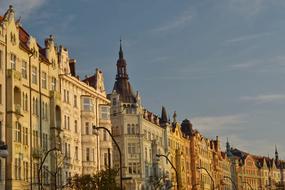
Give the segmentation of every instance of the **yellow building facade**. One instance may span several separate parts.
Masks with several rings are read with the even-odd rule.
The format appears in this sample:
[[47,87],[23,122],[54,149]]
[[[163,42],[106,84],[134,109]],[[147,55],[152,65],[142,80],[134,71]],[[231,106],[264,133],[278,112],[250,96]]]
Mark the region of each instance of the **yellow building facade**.
[[11,5],[4,15],[0,19],[0,115],[0,140],[7,143],[9,154],[6,159],[7,167],[4,160],[0,157],[0,189],[17,190],[35,189],[41,186],[48,189],[64,188],[68,178],[76,174],[92,174],[112,166],[112,141],[106,131],[95,131],[92,126],[101,126],[111,130],[111,123],[109,115],[110,107],[110,102],[107,98],[104,86],[104,77],[102,71],[96,70],[92,79],[93,83],[89,85],[89,81],[81,81],[75,73],[75,60],[69,58],[68,50],[62,46],[57,47],[53,36],[49,36],[45,41],[43,48],[21,25],[20,20],[15,20],[15,11]]

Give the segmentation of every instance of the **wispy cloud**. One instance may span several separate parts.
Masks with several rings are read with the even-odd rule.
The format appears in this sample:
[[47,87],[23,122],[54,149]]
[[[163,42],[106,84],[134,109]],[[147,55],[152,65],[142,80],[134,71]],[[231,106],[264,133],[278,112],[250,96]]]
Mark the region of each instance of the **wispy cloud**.
[[[255,68],[255,71],[269,72],[275,69],[276,71],[276,68],[279,72],[282,71],[285,64],[285,56],[281,55],[271,57],[262,59],[256,59],[250,60],[243,62],[230,65],[231,69],[242,69]],[[264,69],[265,67],[265,71]]]
[[176,29],[182,27],[183,27],[188,24],[189,24],[192,18],[191,12],[189,11],[188,11],[184,12],[184,13],[173,20],[162,25],[158,27],[151,30],[153,32],[164,32]]
[[150,60],[149,62],[152,63],[161,63],[166,61],[170,58],[167,56],[159,56],[157,57],[156,57]]
[[231,39],[225,41],[225,44],[230,44],[237,43],[241,42],[248,41],[264,37],[273,35],[273,32],[263,32],[265,33],[260,33],[245,35],[241,36]]
[[226,127],[237,126],[235,125],[241,124],[246,122],[246,116],[243,114],[234,114],[236,115],[231,115],[213,116],[209,116],[195,117],[191,119],[191,123],[192,122],[194,127],[204,132],[215,130],[220,130],[225,128]]
[[249,16],[253,16],[256,15],[261,12],[264,8],[266,1],[267,0],[228,0],[230,9],[238,12],[243,15]]
[[259,94],[261,95],[253,96],[245,96],[241,97],[241,100],[248,101],[252,101],[259,104],[274,102],[285,102],[285,94]]
[[8,9],[9,5],[13,5],[14,8],[16,12],[17,17],[21,17],[20,16],[25,19],[27,19],[31,14],[32,13],[37,9],[41,7],[47,1],[45,0],[8,0],[3,0],[5,1],[0,1],[0,9],[1,13],[5,12]]

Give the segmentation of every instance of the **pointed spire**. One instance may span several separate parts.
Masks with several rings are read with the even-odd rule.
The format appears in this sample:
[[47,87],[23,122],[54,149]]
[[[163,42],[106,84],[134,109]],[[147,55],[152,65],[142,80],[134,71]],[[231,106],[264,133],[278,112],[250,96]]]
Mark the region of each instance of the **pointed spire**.
[[120,44],[119,57],[121,59],[123,59],[123,55],[122,44],[122,39],[120,37]]
[[167,114],[166,110],[164,106],[162,106],[161,117],[161,121],[160,119],[162,125],[163,124],[164,124],[168,122]]
[[277,145],[275,143],[275,159],[278,160],[279,158],[278,154]]
[[228,136],[227,138],[226,147],[226,151],[229,152],[230,150],[230,144],[228,140]]
[[176,111],[174,111],[173,116],[173,123],[176,123],[176,119],[177,115]]

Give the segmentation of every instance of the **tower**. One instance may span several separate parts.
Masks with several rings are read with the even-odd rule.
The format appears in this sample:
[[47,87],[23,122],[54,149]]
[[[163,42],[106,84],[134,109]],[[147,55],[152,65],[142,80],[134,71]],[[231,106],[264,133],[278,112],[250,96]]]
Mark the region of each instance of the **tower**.
[[121,40],[120,39],[120,44],[119,57],[116,64],[117,68],[116,80],[113,88],[113,92],[114,90],[120,95],[119,100],[125,103],[135,103],[137,102],[136,95],[133,91],[130,83],[128,79],[129,79],[129,77],[127,73],[127,66],[126,61],[124,58],[124,57]]
[[277,151],[277,146],[275,144],[275,160],[278,161],[279,160],[278,149]]

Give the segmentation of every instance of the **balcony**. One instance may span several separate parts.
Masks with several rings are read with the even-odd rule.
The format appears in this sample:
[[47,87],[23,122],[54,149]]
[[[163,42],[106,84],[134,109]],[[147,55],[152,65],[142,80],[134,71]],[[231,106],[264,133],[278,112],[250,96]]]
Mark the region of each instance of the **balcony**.
[[13,79],[17,81],[21,81],[21,73],[20,72],[13,69],[8,69],[7,72],[8,79],[9,78]]
[[19,114],[17,115],[22,115],[21,105],[19,104],[14,104],[14,113]]
[[53,97],[56,102],[59,103],[61,101],[61,97],[60,93],[54,90],[51,90],[50,93],[50,97]]
[[42,156],[43,151],[39,148],[33,148],[32,153],[33,158],[38,159],[40,159]]

